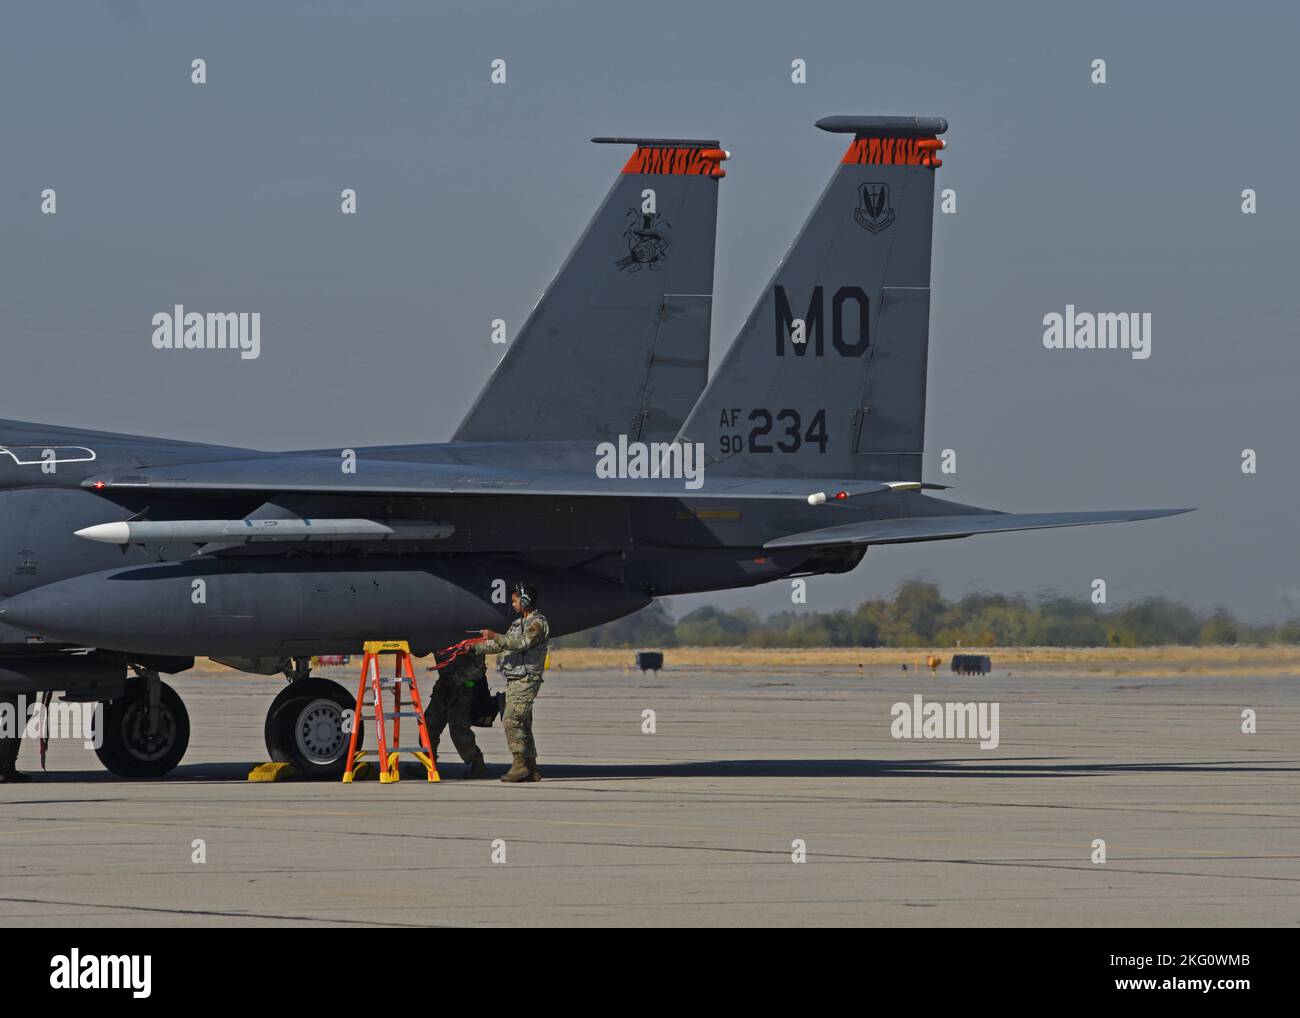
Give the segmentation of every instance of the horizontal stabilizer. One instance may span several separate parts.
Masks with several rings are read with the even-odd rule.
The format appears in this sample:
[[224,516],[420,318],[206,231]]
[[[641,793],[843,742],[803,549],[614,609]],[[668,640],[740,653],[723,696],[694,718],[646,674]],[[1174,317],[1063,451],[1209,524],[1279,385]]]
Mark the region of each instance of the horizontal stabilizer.
[[789,535],[766,542],[766,549],[894,543],[956,538],[980,534],[1135,521],[1182,514],[1193,510],[1188,508],[1150,510],[1038,513],[987,513],[863,521]]

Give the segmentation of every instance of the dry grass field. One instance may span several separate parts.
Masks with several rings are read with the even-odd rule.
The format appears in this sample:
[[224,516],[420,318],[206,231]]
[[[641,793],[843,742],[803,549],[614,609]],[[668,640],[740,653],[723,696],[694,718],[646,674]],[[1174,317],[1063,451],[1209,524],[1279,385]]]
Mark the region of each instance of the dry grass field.
[[[688,671],[735,672],[814,672],[824,674],[882,674],[908,670],[926,670],[926,658],[932,655],[941,659],[940,673],[947,672],[953,653],[988,654],[996,672],[1004,674],[1031,667],[1039,674],[1169,677],[1179,675],[1251,675],[1300,676],[1300,645],[1265,646],[1166,646],[1142,648],[979,647],[891,648],[764,648],[680,647],[664,648],[666,674]],[[635,671],[634,649],[566,648],[552,650],[547,664],[550,670],[591,671]],[[318,668],[318,673],[340,680],[358,673],[359,659],[355,658],[349,665]],[[239,674],[202,658],[194,669],[201,674]]]
[[[1270,646],[1169,646],[1142,648],[968,647],[958,648],[734,648],[683,647],[665,648],[665,671],[684,669],[775,671],[812,667],[827,671],[890,670],[923,667],[928,655],[940,657],[944,671],[954,653],[988,654],[997,672],[1032,665],[1037,669],[1063,673],[1138,674],[1155,676],[1183,674],[1255,674],[1300,675],[1300,646],[1278,645]],[[550,668],[581,670],[633,667],[634,650],[581,648],[552,650]]]

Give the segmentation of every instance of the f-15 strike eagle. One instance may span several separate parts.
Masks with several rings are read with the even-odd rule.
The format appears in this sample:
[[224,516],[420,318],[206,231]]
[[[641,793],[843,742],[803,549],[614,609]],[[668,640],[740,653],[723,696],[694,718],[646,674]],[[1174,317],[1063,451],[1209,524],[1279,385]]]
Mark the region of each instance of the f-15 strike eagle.
[[636,148],[593,220],[449,443],[274,453],[0,421],[0,561],[15,563],[0,579],[0,691],[63,690],[67,699],[104,701],[101,761],[120,776],[161,776],[185,753],[190,727],[184,704],[159,675],[181,672],[203,655],[237,668],[290,679],[266,714],[266,747],[310,775],[338,775],[347,752],[340,719],[354,698],[338,684],[309,675],[309,656],[354,653],[370,639],[406,639],[418,655],[452,644],[468,630],[506,627],[508,608],[496,594],[518,580],[541,588],[554,635],[562,635],[630,614],[661,595],[720,590],[855,568],[871,545],[960,538],[975,534],[1147,519],[1188,510],[1005,513],[934,498],[922,482],[934,178],[947,124],[939,118],[834,115],[816,126],[852,139],[826,190],[712,379],[706,381],[717,197],[726,152],[713,140],[623,138]]

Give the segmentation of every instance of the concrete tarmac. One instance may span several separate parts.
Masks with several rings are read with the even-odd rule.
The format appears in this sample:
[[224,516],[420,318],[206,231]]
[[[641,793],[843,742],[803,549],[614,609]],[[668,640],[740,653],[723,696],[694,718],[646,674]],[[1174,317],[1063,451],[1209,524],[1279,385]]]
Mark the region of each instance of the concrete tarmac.
[[[891,673],[555,672],[542,688],[535,723],[545,781],[534,786],[461,781],[446,739],[442,782],[253,784],[244,775],[264,758],[263,713],[282,680],[213,673],[176,677],[194,726],[188,757],[166,780],[128,781],[109,776],[80,741],[54,740],[43,776],[34,743],[24,743],[19,765],[37,776],[32,785],[0,785],[0,922],[7,926],[624,925],[639,926],[1296,925],[1300,918],[1300,679],[1277,677],[1045,675],[1026,669],[979,678]],[[1000,743],[988,751],[970,739],[896,739],[890,709],[919,693],[928,701],[997,702]],[[508,763],[500,727],[476,731],[496,774]],[[1241,732],[1246,708],[1256,712],[1257,734]]]

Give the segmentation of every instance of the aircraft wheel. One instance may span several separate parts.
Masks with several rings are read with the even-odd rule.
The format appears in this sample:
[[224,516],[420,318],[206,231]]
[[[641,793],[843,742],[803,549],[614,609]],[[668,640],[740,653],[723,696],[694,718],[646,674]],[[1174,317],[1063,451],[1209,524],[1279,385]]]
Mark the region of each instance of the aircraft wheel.
[[114,774],[129,778],[156,777],[168,773],[179,763],[187,749],[190,733],[188,713],[179,695],[167,684],[161,682],[158,724],[155,731],[150,732],[148,699],[146,684],[142,679],[134,678],[127,682],[124,695],[103,705],[101,721],[102,735],[96,754],[105,767]]
[[[264,730],[266,746],[273,762],[292,762],[303,776],[328,779],[341,777],[346,766],[350,735],[343,728],[343,712],[355,709],[355,697],[336,682],[317,678],[308,678],[291,683],[277,695],[267,712]],[[359,750],[364,743],[364,724],[357,718]]]

